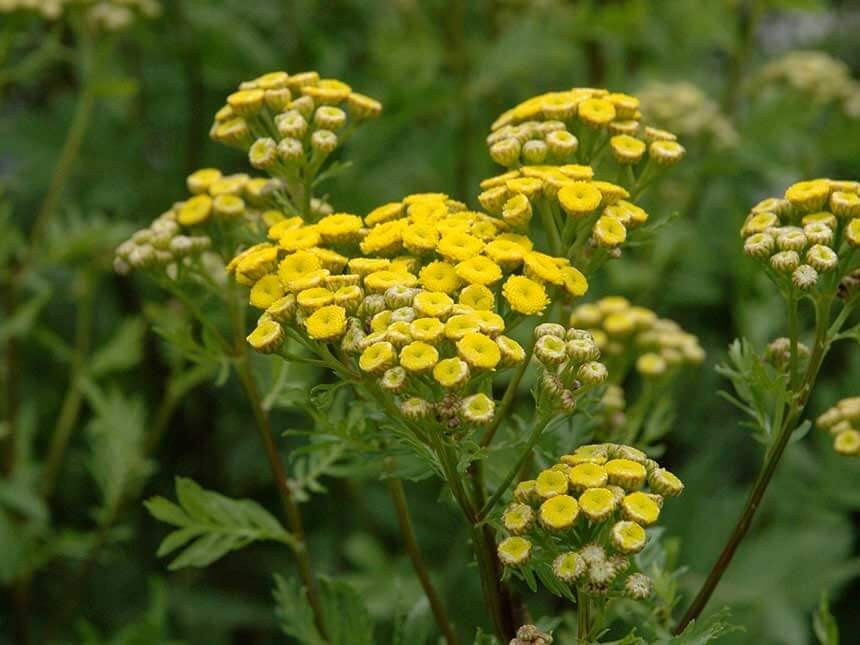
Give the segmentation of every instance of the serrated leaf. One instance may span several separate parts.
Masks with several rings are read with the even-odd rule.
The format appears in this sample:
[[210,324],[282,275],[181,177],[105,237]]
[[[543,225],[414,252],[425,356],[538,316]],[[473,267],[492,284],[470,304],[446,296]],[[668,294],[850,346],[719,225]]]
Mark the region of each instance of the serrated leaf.
[[307,600],[306,594],[297,581],[291,579],[287,580],[275,574],[276,587],[273,593],[276,604],[275,613],[282,630],[286,635],[294,638],[304,645],[326,645],[326,641],[320,636],[315,626],[313,612]]
[[157,553],[161,558],[183,548],[169,566],[171,570],[187,567],[205,567],[230,552],[241,548],[255,541],[277,541],[299,549],[299,544],[293,536],[283,528],[276,518],[253,500],[235,500],[201,487],[190,479],[176,478],[176,489],[179,505],[161,497],[151,498],[145,502],[146,508],[155,518],[180,528],[164,538]]
[[666,640],[658,640],[657,643],[666,643],[666,645],[707,645],[728,634],[743,630],[738,626],[733,626],[728,622],[729,612],[728,608],[724,608],[708,617],[698,619],[690,623],[682,634]]
[[146,330],[146,323],[137,316],[123,321],[109,340],[105,343],[93,354],[88,363],[88,371],[92,378],[96,379],[109,373],[127,370],[139,363],[142,355],[144,338]]

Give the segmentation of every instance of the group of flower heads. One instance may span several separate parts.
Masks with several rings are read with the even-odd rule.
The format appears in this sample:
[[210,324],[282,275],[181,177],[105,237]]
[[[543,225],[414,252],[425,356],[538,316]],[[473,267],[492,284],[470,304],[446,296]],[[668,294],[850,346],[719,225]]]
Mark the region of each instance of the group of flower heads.
[[843,455],[856,457],[860,456],[860,397],[853,397],[843,399],[819,416],[816,423],[818,428],[829,433],[833,439],[833,447],[836,452]]
[[741,229],[746,254],[764,263],[773,279],[781,286],[792,286],[801,291],[815,291],[823,275],[834,275],[841,280],[849,266],[854,251],[860,244],[860,182],[825,179],[815,179],[796,183],[787,189],[783,198],[768,198],[754,206]]
[[679,479],[640,451],[628,446],[608,443],[581,446],[571,454],[562,456],[559,463],[539,473],[536,479],[521,481],[515,489],[514,500],[501,515],[502,526],[511,535],[498,545],[498,556],[505,566],[513,570],[528,567],[531,560],[552,562],[552,572],[557,580],[590,594],[601,595],[620,593],[642,600],[651,594],[650,579],[637,568],[634,556],[645,547],[647,540],[646,528],[657,522],[665,497],[680,495],[684,487]]
[[60,19],[65,12],[78,9],[83,11],[87,22],[94,27],[109,32],[120,31],[130,26],[137,17],[152,18],[161,14],[161,3],[157,0],[0,0],[0,13],[25,12],[33,12],[48,20]]

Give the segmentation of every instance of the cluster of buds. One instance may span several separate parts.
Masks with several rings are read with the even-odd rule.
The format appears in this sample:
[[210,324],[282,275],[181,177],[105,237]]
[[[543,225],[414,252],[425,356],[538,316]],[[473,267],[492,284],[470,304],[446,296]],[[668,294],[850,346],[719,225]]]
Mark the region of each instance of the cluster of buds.
[[608,379],[608,371],[605,365],[599,361],[600,351],[591,334],[585,330],[574,328],[567,329],[562,325],[554,323],[544,323],[537,326],[534,331],[535,338],[534,355],[540,366],[537,388],[537,399],[539,408],[546,405],[571,413],[575,408],[579,399],[592,388],[603,384]]
[[550,645],[554,642],[551,634],[544,632],[534,625],[524,625],[517,629],[516,637],[510,641],[509,645]]
[[309,198],[310,184],[331,155],[353,132],[358,125],[379,115],[383,106],[373,98],[352,91],[350,86],[338,80],[321,78],[316,71],[289,74],[281,71],[269,73],[241,84],[238,90],[227,98],[227,103],[217,114],[209,135],[215,140],[247,152],[250,164],[282,180],[285,191],[283,197],[288,211],[304,215],[303,204]]
[[856,457],[860,456],[860,397],[844,398],[817,418],[816,424],[818,428],[830,434],[833,438],[833,448],[839,454]]
[[618,296],[607,296],[593,303],[586,303],[575,307],[570,316],[570,325],[588,330],[602,352],[614,362],[611,366],[616,382],[621,382],[630,363],[643,378],[658,378],[668,374],[677,374],[677,368],[703,363],[705,354],[696,336],[685,331],[674,321],[658,318],[655,312],[644,307],[634,306],[625,298]]
[[[409,325],[417,318],[434,318],[447,329],[445,337],[460,342],[459,335],[491,329],[496,336],[516,317],[542,314],[554,291],[564,291],[571,296],[583,296],[588,286],[584,275],[565,260],[534,251],[529,238],[505,232],[506,223],[483,213],[467,210],[463,204],[436,193],[414,195],[375,209],[365,217],[344,213],[331,214],[310,225],[297,218],[287,218],[273,223],[268,230],[269,242],[258,244],[236,256],[227,268],[240,282],[251,285],[251,304],[269,313],[260,323],[270,332],[277,323],[296,323],[298,331],[313,340],[326,343],[344,340],[348,330],[369,335],[382,333],[388,324]],[[385,298],[397,291],[397,307],[387,306]],[[276,347],[251,341],[260,351],[273,351]],[[348,317],[361,317],[360,325],[348,324]],[[269,338],[270,333],[254,334],[248,339]],[[413,310],[410,315],[394,310],[406,308]]]
[[651,83],[637,93],[641,101],[641,111],[648,120],[685,138],[704,138],[714,142],[718,146],[725,148],[738,144],[739,136],[729,120],[722,112],[718,104],[710,98],[697,86],[688,82]]
[[51,20],[58,19],[66,12],[77,9],[83,10],[85,19],[93,27],[106,32],[117,32],[129,27],[137,17],[152,18],[161,14],[161,4],[156,0],[0,0],[0,13],[24,12],[25,11],[38,13],[41,17]]
[[502,114],[492,125],[492,133],[487,139],[491,155],[498,163],[509,168],[516,168],[522,165],[541,165],[549,162],[562,163],[573,157],[582,163],[590,163],[608,145],[616,162],[623,166],[634,166],[652,159],[659,165],[671,165],[683,158],[685,152],[673,133],[642,125],[638,97],[591,88],[575,88],[567,91],[551,92],[533,97]]
[[588,593],[600,596],[623,594],[636,599],[643,599],[650,595],[651,585],[647,576],[638,571],[634,555],[643,549],[647,540],[646,528],[657,522],[665,497],[681,495],[684,486],[676,476],[635,448],[617,444],[606,443],[581,446],[571,454],[562,456],[559,463],[539,473],[536,479],[519,482],[514,493],[514,500],[502,514],[501,523],[510,535],[498,545],[498,556],[509,572],[551,562],[552,572],[559,581]]
[[860,182],[817,179],[795,183],[787,189],[783,198],[768,198],[754,206],[741,229],[745,253],[763,263],[772,279],[781,287],[806,292],[815,291],[823,275],[835,275],[839,281],[852,270],[850,263],[856,247],[860,245]]
[[[764,354],[764,359],[774,367],[779,370],[784,370],[790,365],[791,357],[791,342],[789,338],[785,337],[779,337],[769,343]],[[809,349],[804,343],[797,342],[797,351],[798,357],[801,361],[805,361],[809,355]]]
[[792,51],[764,65],[754,77],[752,86],[761,91],[772,91],[786,87],[819,104],[838,104],[849,118],[860,118],[860,84],[851,77],[851,72],[848,65],[824,52],[818,51]]
[[205,234],[187,234],[177,221],[175,210],[170,210],[156,218],[150,226],[136,231],[132,236],[117,247],[114,260],[114,270],[123,276],[134,270],[148,270],[152,269],[164,271],[172,278],[176,277],[177,263],[182,262],[189,263],[202,253],[209,250],[212,244],[211,238]]

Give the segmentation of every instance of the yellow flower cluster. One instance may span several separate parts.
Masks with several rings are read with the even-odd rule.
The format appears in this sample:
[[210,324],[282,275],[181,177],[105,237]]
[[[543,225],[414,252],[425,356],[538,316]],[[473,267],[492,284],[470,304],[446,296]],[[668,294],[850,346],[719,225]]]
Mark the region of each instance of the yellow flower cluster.
[[839,454],[856,457],[860,456],[860,397],[844,398],[817,418],[816,424],[818,428],[829,433],[833,438],[833,448]]
[[[578,306],[571,312],[570,325],[588,330],[600,350],[609,357],[631,361],[640,375],[647,378],[656,378],[672,372],[676,367],[699,364],[704,360],[705,354],[696,337],[686,332],[674,321],[658,318],[655,312],[644,307],[632,306],[627,299],[619,296],[607,296],[593,303],[586,303]],[[624,372],[620,365],[612,365],[613,377],[623,378]]]
[[[267,233],[271,242],[259,244],[236,257],[227,268],[241,283],[252,284],[251,304],[262,309],[280,305],[281,299],[295,300],[301,311],[313,315],[318,307],[331,306],[345,322],[334,331],[316,326],[319,319],[311,315],[299,317],[304,332],[312,339],[327,342],[340,339],[347,331],[346,316],[356,314],[367,296],[386,297],[392,288],[409,290],[409,304],[418,318],[436,318],[445,323],[447,336],[456,341],[464,332],[492,328],[495,335],[504,330],[504,322],[516,315],[538,315],[548,306],[552,291],[566,289],[572,295],[582,295],[587,288],[586,278],[566,261],[534,251],[528,237],[504,232],[506,223],[483,213],[466,210],[464,205],[441,194],[417,194],[375,209],[365,217],[337,212],[309,225],[296,217],[272,221]],[[380,314],[374,326],[368,326],[365,332],[381,332],[385,316],[380,308],[372,314]],[[493,320],[476,321],[474,317],[491,315]],[[395,317],[391,322],[412,323]],[[369,304],[360,309],[367,316]]]
[[651,587],[646,579],[622,580],[623,575],[636,565],[630,557],[642,550],[647,542],[646,528],[657,522],[665,497],[681,495],[684,485],[676,476],[635,448],[617,444],[605,443],[581,446],[532,480],[521,481],[515,489],[514,500],[502,514],[502,524],[510,535],[498,545],[498,556],[505,566],[512,569],[526,567],[533,556],[539,561],[552,561],[553,574],[560,581],[594,594],[606,594],[615,585],[634,595],[633,591]]
[[620,93],[611,93],[606,89],[574,88],[567,91],[551,92],[533,97],[505,112],[494,122],[487,140],[491,155],[496,162],[508,168],[549,163],[562,164],[574,159],[582,163],[590,163],[608,146],[616,162],[623,166],[635,166],[645,159],[652,159],[660,165],[671,165],[683,158],[685,151],[673,133],[643,125],[637,97]]
[[707,96],[698,86],[688,82],[677,82],[673,83],[650,83],[638,92],[641,103],[640,109],[647,119],[663,128],[667,128],[681,136],[689,138],[704,136],[723,148],[738,144],[739,136],[729,120],[722,112],[718,104]]
[[289,214],[306,214],[304,206],[309,198],[314,178],[334,151],[350,136],[358,125],[379,115],[382,107],[379,101],[353,91],[349,85],[336,79],[323,79],[315,71],[292,74],[279,71],[269,73],[241,84],[238,90],[228,97],[226,105],[217,112],[209,134],[214,140],[247,151],[250,164],[284,181],[283,204]]
[[832,274],[841,278],[848,268],[854,251],[860,244],[860,182],[825,179],[815,179],[796,183],[787,189],[783,198],[768,198],[753,206],[741,229],[745,254],[761,261],[767,268],[769,274],[778,284],[804,291],[815,290],[822,274]]
[[0,0],[0,13],[10,13],[18,11],[36,12],[44,18],[53,20],[61,17],[65,11],[75,8],[80,8],[86,11],[85,17],[90,24],[105,31],[119,31],[128,27],[138,15],[151,18],[160,14],[162,5],[156,0]]
[[764,65],[756,75],[752,86],[758,90],[770,90],[786,86],[817,103],[838,103],[846,115],[852,118],[860,118],[860,84],[852,78],[849,66],[843,62],[822,51],[792,51]]

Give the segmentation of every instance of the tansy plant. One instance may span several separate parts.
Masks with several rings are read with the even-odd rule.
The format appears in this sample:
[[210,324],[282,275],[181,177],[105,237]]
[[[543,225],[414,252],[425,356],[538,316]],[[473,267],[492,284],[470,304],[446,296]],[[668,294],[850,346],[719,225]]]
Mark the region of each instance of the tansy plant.
[[[297,502],[276,446],[247,346],[273,366],[288,363],[327,368],[334,383],[310,407],[343,404],[336,391],[348,386],[355,399],[349,404],[367,418],[366,437],[343,437],[371,457],[381,457],[379,473],[388,480],[406,546],[444,639],[455,642],[455,632],[421,558],[398,477],[398,460],[413,459],[441,480],[467,523],[489,616],[499,638],[530,642],[551,638],[530,625],[517,630],[527,616],[510,574],[535,587],[536,580],[579,607],[579,640],[596,640],[612,615],[605,610],[619,595],[647,603],[652,585],[635,556],[650,540],[645,528],[656,522],[664,497],[680,494],[683,483],[630,443],[649,448],[667,429],[647,430],[655,404],[684,366],[704,360],[698,341],[675,324],[615,296],[582,306],[591,274],[660,222],[635,202],[640,194],[685,155],[674,134],[643,124],[636,97],[584,87],[535,97],[501,115],[487,138],[491,155],[506,171],[481,183],[478,210],[443,193],[414,193],[361,214],[338,210],[318,195],[319,184],[345,167],[337,150],[355,129],[381,113],[380,103],[319,74],[274,72],[241,84],[215,116],[211,138],[241,150],[262,177],[203,169],[188,177],[189,195],[117,249],[118,271],[144,270],[186,305],[201,327],[200,339],[184,338],[201,353],[216,352],[235,370],[247,394],[283,502],[288,531],[256,505],[235,512],[249,528],[242,539],[224,540],[208,553],[197,542],[180,554],[173,566],[202,565],[254,539],[277,539],[293,547],[319,635],[327,634],[324,602],[311,566]],[[181,529],[166,539],[160,552],[172,552],[205,533],[203,515],[218,514],[215,497],[208,510],[195,507],[189,497],[213,495],[182,481],[178,506],[159,498],[148,503],[153,514]],[[637,401],[619,423],[631,370],[638,374]],[[564,455],[558,464],[545,463],[548,441]],[[520,385],[532,381],[533,402],[523,401]],[[258,320],[249,331],[243,321],[255,309]],[[536,479],[515,482],[537,467]],[[584,444],[592,437],[616,443]],[[227,324],[218,308],[232,312]]]

